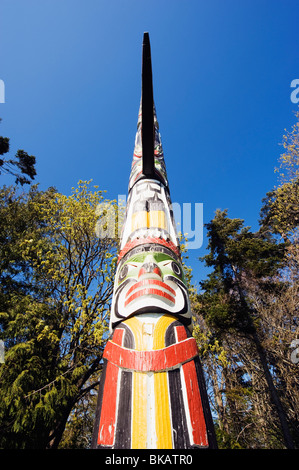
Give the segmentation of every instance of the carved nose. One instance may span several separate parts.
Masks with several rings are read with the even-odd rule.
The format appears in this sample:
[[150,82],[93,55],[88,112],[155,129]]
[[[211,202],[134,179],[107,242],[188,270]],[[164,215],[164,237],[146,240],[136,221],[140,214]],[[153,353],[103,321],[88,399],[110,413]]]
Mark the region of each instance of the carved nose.
[[[157,264],[156,264],[152,262],[147,262],[142,265],[139,271],[138,278],[139,278],[144,275],[150,275],[154,274],[160,276],[158,277],[162,277],[161,274],[162,274],[160,269]],[[150,276],[146,276],[144,277],[148,277]]]

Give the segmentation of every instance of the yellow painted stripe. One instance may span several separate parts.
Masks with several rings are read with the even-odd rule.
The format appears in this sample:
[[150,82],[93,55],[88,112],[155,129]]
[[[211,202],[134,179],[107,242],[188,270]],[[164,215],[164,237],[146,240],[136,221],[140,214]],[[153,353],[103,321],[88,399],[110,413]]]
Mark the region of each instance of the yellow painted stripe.
[[149,222],[148,226],[149,228],[154,227],[165,229],[167,228],[166,217],[165,212],[163,211],[150,211],[149,214]]
[[[131,447],[134,449],[146,449],[147,433],[147,420],[146,413],[147,409],[146,402],[146,374],[138,372],[133,372],[133,384],[132,417],[132,424]],[[131,330],[134,336],[135,342],[135,349],[140,350],[144,349],[142,330],[142,324],[136,317],[132,317],[124,322]]]
[[159,227],[157,228],[167,229],[167,221],[165,212],[161,210],[162,211],[151,211],[149,212],[145,211],[133,212],[131,219],[131,230],[132,232],[138,229],[142,228],[146,228]]
[[[157,440],[157,449],[169,449],[173,448],[172,437],[172,429],[170,407],[169,392],[168,387],[167,372],[159,372],[154,374],[155,384],[155,416]],[[167,327],[177,319],[169,315],[163,315],[158,321],[155,327],[153,349],[159,349],[165,347],[165,334]]]
[[131,223],[131,230],[132,232],[140,228],[147,228],[148,226],[148,213],[145,211],[142,211],[132,214]]
[[130,318],[125,320],[124,323],[126,325],[130,328],[133,334],[135,343],[135,349],[140,350],[144,349],[143,348],[143,343],[142,328],[142,324],[138,319],[138,317],[132,317]]
[[153,350],[163,348],[165,347],[165,333],[167,328],[172,322],[176,321],[176,318],[170,315],[167,314],[162,316],[161,317],[157,322],[156,326],[155,327],[154,333]]
[[132,429],[132,434],[131,445],[133,449],[146,449],[147,437],[147,420],[146,413],[147,409],[146,396],[146,381],[147,377],[146,374],[138,372],[133,372],[133,406]]

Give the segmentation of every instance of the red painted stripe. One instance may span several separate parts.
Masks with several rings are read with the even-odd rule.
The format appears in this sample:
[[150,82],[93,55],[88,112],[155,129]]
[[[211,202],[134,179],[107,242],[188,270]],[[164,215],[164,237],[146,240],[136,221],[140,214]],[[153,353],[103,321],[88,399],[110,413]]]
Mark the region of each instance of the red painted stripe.
[[[98,436],[98,445],[113,446],[115,435],[117,404],[117,387],[118,377],[120,372],[118,367],[108,361],[107,366],[105,380],[102,403],[101,415]],[[116,329],[113,335],[113,339],[117,344],[121,345],[124,332],[124,329]]]
[[[157,267],[153,269],[154,270],[150,272],[153,273],[154,273],[161,277],[162,277],[162,274],[160,269],[157,265]],[[142,275],[147,273],[146,269],[143,267],[141,267],[139,272],[138,275],[138,279]]]
[[[186,363],[182,366],[184,375],[187,394],[188,405],[189,409],[190,417],[192,428],[193,440],[195,445],[208,446],[207,431],[203,411],[197,375],[194,360]],[[178,341],[181,341],[188,336],[187,335],[184,327],[179,325],[176,330]]]
[[138,173],[135,177],[133,181],[133,183],[138,179],[141,174],[142,176],[142,171]]
[[175,303],[175,298],[171,296],[163,291],[156,289],[150,288],[146,288],[141,290],[140,290],[133,294],[125,301],[124,305],[126,306],[130,303],[137,298],[141,296],[148,295],[156,295],[162,297],[163,297],[169,300],[173,303]]
[[122,344],[123,337],[124,333],[124,329],[122,328],[116,328],[113,334],[113,342],[121,346]]
[[173,344],[165,348],[154,350],[148,350],[142,351],[124,348],[108,340],[103,357],[112,363],[119,367],[126,369],[144,372],[152,371],[156,372],[173,368],[187,361],[191,361],[194,357],[198,355],[198,351],[196,342],[194,338],[191,337],[181,342]]
[[143,287],[149,285],[156,285],[162,287],[166,289],[170,292],[175,296],[176,296],[176,294],[175,290],[163,282],[155,279],[145,279],[143,280],[138,282],[133,285],[128,291],[126,295],[127,296],[136,289],[140,287]]
[[207,432],[206,427],[203,411],[200,393],[194,360],[183,365],[183,371],[185,379],[191,423],[192,427],[193,435],[193,440],[195,445],[204,446],[208,446]]
[[175,329],[177,337],[177,341],[179,342],[185,340],[187,338],[187,334],[184,326],[176,326]]
[[115,434],[116,419],[117,397],[117,385],[119,370],[119,368],[113,364],[109,363],[108,362],[107,366],[103,398],[99,428],[98,441],[98,445],[112,446],[114,442]]

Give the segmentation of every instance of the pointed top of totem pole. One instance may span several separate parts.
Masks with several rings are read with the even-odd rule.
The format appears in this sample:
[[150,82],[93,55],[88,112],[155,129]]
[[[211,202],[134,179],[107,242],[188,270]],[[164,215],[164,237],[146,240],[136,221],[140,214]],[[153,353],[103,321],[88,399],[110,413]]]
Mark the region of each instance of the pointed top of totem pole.
[[148,33],[144,33],[143,39],[142,60],[142,90],[138,118],[134,149],[128,190],[130,191],[137,182],[144,179],[156,180],[163,184],[169,193],[169,191],[160,132],[156,112],[153,96],[153,85],[152,74],[151,55],[149,37]]
[[149,36],[149,32],[145,32],[143,36],[142,63],[142,92],[141,103],[142,125],[142,171],[143,175],[149,178],[155,178],[154,147],[155,132],[154,127],[154,109],[153,90],[152,73],[151,52]]

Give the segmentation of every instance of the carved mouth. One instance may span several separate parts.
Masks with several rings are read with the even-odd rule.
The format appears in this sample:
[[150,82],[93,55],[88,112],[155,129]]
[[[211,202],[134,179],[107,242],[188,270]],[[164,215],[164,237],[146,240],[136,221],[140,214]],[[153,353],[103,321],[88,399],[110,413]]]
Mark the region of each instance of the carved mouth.
[[142,296],[156,296],[161,297],[163,301],[167,300],[174,305],[175,301],[176,291],[168,285],[163,282],[156,279],[145,279],[136,283],[132,286],[130,288],[126,294],[124,306],[128,306],[131,302],[138,298]]

